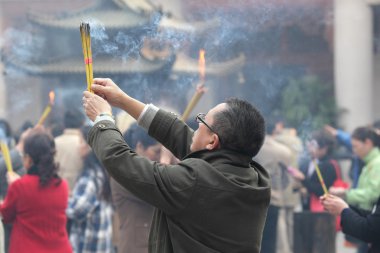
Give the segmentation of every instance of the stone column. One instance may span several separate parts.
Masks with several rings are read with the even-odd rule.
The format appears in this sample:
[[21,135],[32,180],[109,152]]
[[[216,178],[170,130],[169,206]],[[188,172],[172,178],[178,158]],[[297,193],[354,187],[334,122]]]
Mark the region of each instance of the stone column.
[[334,55],[335,88],[337,103],[340,108],[347,110],[341,119],[341,123],[349,132],[355,128],[373,122],[373,117],[372,99],[373,93],[373,28],[373,14],[371,10],[371,6],[365,0],[334,0],[334,17],[335,35],[334,46],[335,50]]
[[[5,116],[6,106],[6,91],[4,77],[4,67],[2,62],[0,59],[0,118],[4,118],[6,115]],[[2,38],[3,33],[3,29],[2,25],[3,21],[3,17],[2,13],[3,11],[3,7],[2,9],[0,5],[0,38]],[[0,51],[2,47],[3,46],[0,39]]]

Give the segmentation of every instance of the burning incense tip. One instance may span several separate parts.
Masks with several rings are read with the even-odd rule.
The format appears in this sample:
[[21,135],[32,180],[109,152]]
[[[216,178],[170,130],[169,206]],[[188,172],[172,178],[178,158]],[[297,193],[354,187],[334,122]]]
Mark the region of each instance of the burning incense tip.
[[206,50],[202,49],[199,52],[199,79],[200,84],[197,87],[195,93],[191,99],[184,112],[181,118],[185,122],[194,108],[199,101],[202,96],[206,91],[204,84],[205,82],[205,70],[206,64],[205,55],[205,51]]
[[51,111],[52,107],[54,104],[55,93],[52,91],[50,91],[49,94],[49,103],[44,110],[43,115],[42,113],[41,117],[38,122],[37,125],[43,125],[46,119],[49,115]]
[[202,49],[199,52],[199,78],[201,83],[203,84],[205,80],[205,70],[206,64],[205,55],[205,51],[206,50]]
[[54,91],[50,91],[49,93],[49,97],[50,105],[54,105],[55,95]]

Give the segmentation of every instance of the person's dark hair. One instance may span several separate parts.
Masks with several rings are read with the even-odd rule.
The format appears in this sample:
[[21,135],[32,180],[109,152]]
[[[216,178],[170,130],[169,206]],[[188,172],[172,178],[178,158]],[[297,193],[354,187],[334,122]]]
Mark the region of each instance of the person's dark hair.
[[24,122],[21,127],[20,127],[15,135],[15,139],[16,143],[18,143],[20,138],[21,134],[27,130],[27,129],[32,128],[34,127],[33,123],[30,121],[28,120]]
[[133,123],[124,134],[124,138],[128,145],[133,149],[135,149],[138,142],[139,142],[146,148],[153,145],[157,144],[157,141],[148,135],[146,131],[135,123]]
[[10,137],[12,136],[12,132],[9,122],[4,119],[0,119],[0,128],[2,128],[3,129],[6,136],[6,137]]
[[84,115],[80,110],[73,108],[65,112],[64,119],[64,124],[65,128],[80,128],[83,126],[85,119]]
[[276,118],[272,117],[268,117],[270,118],[266,118],[265,123],[266,127],[266,131],[268,135],[272,135],[274,130],[275,130],[276,126],[279,121]]
[[258,153],[263,143],[265,136],[265,121],[258,109],[246,101],[235,98],[231,98],[226,101],[227,107],[226,109],[214,115],[214,122],[212,126],[216,133],[218,133],[220,139],[222,148],[230,149],[245,153],[253,157]]
[[24,144],[24,155],[28,155],[32,160],[34,165],[37,169],[36,173],[39,177],[39,181],[41,186],[45,186],[54,178],[58,179],[57,185],[62,181],[58,175],[58,165],[54,161],[54,157],[56,152],[54,139],[51,135],[44,130],[40,129],[33,129],[30,133],[26,138]]
[[331,155],[334,150],[336,143],[334,136],[332,135],[328,132],[324,130],[318,130],[320,131],[316,131],[311,134],[311,139],[315,140],[318,144],[319,148],[323,148],[327,147],[327,150],[326,155]]
[[380,120],[376,120],[373,124],[372,126],[377,129],[380,129]]
[[63,134],[64,130],[65,127],[63,122],[62,117],[57,117],[59,116],[53,117],[55,116],[51,117],[50,117],[47,123],[47,129],[49,129],[54,138],[55,137],[59,136]]
[[352,134],[352,138],[363,142],[367,139],[371,140],[374,146],[379,147],[380,147],[380,134],[379,130],[372,127],[357,127]]
[[[97,185],[97,181],[95,181],[96,188],[101,190],[99,193],[99,197],[104,200],[108,202],[111,202],[111,190],[109,180],[109,176],[107,172],[96,156],[94,152],[91,150],[84,160],[84,173],[86,169],[87,170],[95,170],[96,168],[100,168],[100,170],[103,175],[103,179],[104,179],[101,186],[100,187]],[[84,139],[87,141],[87,137],[89,132],[91,128],[91,126],[86,125],[81,128],[81,131]]]

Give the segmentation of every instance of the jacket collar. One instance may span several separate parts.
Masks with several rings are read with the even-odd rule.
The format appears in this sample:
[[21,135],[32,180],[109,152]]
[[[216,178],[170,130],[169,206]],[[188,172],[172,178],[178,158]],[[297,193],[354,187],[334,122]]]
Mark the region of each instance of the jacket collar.
[[194,152],[193,152],[187,155],[184,159],[191,158],[195,158],[202,159],[206,161],[215,165],[222,164],[227,164],[238,167],[249,167],[249,165],[252,161],[252,157],[249,156],[245,154],[239,153],[238,151],[226,149],[222,149],[210,150],[204,149]]
[[364,160],[366,164],[370,163],[372,160],[380,156],[380,150],[376,147],[377,148],[373,148],[367,155],[368,156],[365,156],[363,160]]

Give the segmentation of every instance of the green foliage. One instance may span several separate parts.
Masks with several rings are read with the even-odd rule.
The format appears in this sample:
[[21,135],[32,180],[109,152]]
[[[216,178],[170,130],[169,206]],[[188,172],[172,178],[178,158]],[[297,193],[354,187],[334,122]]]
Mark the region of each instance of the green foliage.
[[299,79],[290,81],[288,85],[284,87],[281,97],[280,106],[276,111],[276,114],[281,115],[289,125],[294,127],[301,133],[306,130],[308,131],[323,128],[323,125],[328,124],[335,125],[338,114],[338,110],[335,102],[333,86],[332,84],[324,83],[314,76],[306,76]]

